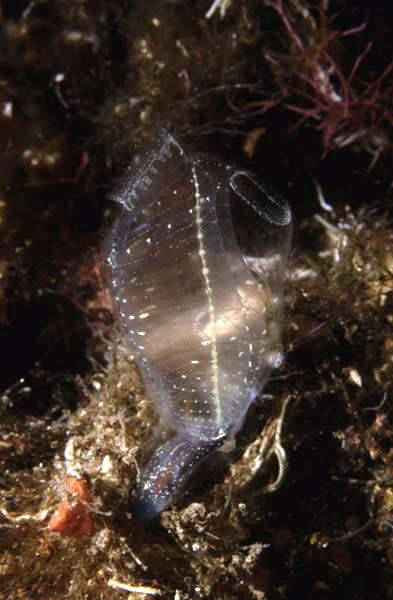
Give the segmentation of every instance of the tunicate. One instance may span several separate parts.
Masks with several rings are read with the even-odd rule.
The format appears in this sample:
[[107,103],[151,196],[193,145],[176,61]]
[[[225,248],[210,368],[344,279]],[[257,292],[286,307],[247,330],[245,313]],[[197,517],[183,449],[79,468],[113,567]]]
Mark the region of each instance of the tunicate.
[[286,201],[254,173],[205,155],[188,154],[168,132],[160,130],[151,149],[134,163],[112,196],[123,207],[105,242],[106,261],[110,269],[114,302],[123,330],[144,378],[148,397],[153,403],[170,438],[158,448],[142,471],[136,487],[134,508],[141,518],[149,519],[168,506],[183,493],[190,475],[211,454],[233,438],[242,425],[250,405],[261,391],[271,373],[283,360],[281,340],[283,295],[282,288],[292,231],[292,213]]

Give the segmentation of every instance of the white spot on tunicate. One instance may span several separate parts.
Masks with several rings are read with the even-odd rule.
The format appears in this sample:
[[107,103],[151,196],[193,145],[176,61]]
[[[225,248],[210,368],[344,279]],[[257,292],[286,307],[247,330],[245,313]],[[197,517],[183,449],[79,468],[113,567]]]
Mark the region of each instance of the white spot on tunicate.
[[127,301],[126,297],[125,299],[124,297],[122,300],[123,303],[126,303]]
[[143,336],[147,333],[144,331],[138,331],[137,334],[141,336]]
[[212,342],[209,340],[205,340],[201,342],[201,345],[205,346],[210,344]]
[[128,316],[129,320],[134,320],[135,318],[135,316],[131,314]]
[[144,346],[140,345],[137,347],[142,350],[144,349]]
[[148,317],[150,313],[146,312],[147,313],[143,313],[139,315],[139,319],[144,319]]
[[127,254],[130,254],[131,252],[130,248],[127,249]]
[[190,360],[191,364],[199,364],[199,360],[191,360],[191,362]]
[[150,237],[146,239],[146,243],[149,244],[151,244],[151,238]]
[[169,230],[173,227],[172,226],[170,222],[167,226],[167,227]]
[[150,287],[145,290],[148,292],[152,292],[156,289],[154,287]]

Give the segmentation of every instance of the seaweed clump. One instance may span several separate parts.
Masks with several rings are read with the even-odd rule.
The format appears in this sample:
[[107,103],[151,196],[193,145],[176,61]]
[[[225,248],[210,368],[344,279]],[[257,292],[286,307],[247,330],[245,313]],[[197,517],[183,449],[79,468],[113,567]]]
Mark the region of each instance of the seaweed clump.
[[[360,20],[354,27],[349,11],[340,10],[340,4],[327,0],[314,5],[300,2],[296,0],[285,3],[281,0],[266,0],[265,4],[272,9],[284,28],[286,34],[271,34],[272,45],[266,44],[263,50],[264,60],[270,63],[274,80],[273,89],[260,92],[267,97],[261,101],[260,106],[263,112],[279,104],[299,117],[296,127],[306,124],[321,133],[324,155],[330,150],[350,146],[366,150],[372,157],[369,168],[373,167],[382,152],[391,151],[393,116],[391,108],[393,96],[390,74],[393,68],[393,62],[380,63],[380,73],[375,73],[374,65],[378,49],[373,48],[373,43],[368,37],[362,38],[359,34],[367,29],[369,15],[360,12],[355,16]],[[368,62],[369,53],[373,55]]]

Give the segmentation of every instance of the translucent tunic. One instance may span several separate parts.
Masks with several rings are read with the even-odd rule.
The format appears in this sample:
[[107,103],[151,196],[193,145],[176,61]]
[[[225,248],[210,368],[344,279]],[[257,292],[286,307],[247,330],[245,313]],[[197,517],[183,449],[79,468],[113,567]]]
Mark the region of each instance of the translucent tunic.
[[164,425],[175,433],[174,437],[157,451],[147,466],[140,482],[138,495],[144,498],[150,512],[158,512],[182,491],[189,472],[198,461],[240,428],[251,403],[262,389],[272,370],[281,363],[282,285],[292,232],[292,214],[286,202],[269,188],[257,175],[202,155],[188,155],[167,131],[160,131],[153,148],[132,167],[113,197],[124,207],[105,241],[105,254],[111,273],[112,291],[120,321],[144,378],[149,398],[153,401]]

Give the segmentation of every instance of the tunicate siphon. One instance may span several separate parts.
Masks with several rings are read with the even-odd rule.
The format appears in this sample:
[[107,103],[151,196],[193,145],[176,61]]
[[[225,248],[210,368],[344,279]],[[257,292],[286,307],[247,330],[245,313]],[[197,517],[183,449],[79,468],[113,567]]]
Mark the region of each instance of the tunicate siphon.
[[121,206],[120,214],[108,233],[104,246],[105,257],[110,273],[113,298],[121,325],[144,379],[147,394],[159,415],[163,427],[171,436],[154,453],[140,474],[136,487],[134,509],[141,519],[148,520],[167,507],[183,493],[190,477],[207,456],[232,440],[242,425],[250,405],[261,391],[271,373],[282,361],[281,331],[282,327],[283,281],[290,246],[293,220],[289,205],[257,175],[245,169],[223,163],[210,156],[189,153],[166,131],[160,129],[150,150],[136,160],[112,196]]

